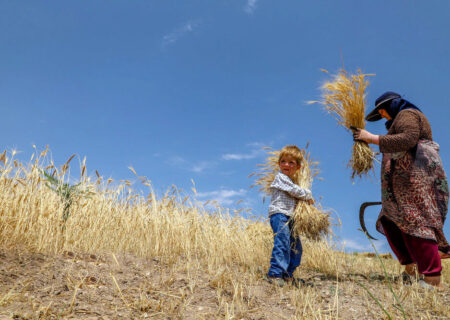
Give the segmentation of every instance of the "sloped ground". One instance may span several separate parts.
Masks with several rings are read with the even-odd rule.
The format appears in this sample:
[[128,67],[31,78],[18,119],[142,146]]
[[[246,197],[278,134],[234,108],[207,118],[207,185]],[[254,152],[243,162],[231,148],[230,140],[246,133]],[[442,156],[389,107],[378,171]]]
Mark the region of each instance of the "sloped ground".
[[[52,256],[9,249],[0,249],[0,319],[219,319],[328,319],[383,319],[388,317],[357,281],[369,289],[394,318],[400,317],[401,313],[395,303],[384,276],[380,274],[343,274],[339,278],[326,276],[318,272],[301,268],[300,273],[307,283],[299,288],[290,285],[282,288],[262,280],[263,270],[253,278],[238,270],[208,270],[182,259],[168,264],[155,259],[142,259],[127,255],[116,256],[112,254],[97,255],[86,253],[67,252],[62,255]],[[394,279],[394,287],[407,311],[407,318],[450,319],[450,292],[436,293],[415,287],[404,290],[401,282]],[[420,305],[411,300],[414,295],[420,296]]]

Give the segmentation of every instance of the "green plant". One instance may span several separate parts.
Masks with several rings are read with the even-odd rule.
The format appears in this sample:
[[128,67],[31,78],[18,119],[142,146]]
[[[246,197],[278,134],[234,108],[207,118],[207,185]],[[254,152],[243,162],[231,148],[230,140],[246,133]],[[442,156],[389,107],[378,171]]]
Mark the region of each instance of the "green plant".
[[93,193],[88,191],[80,189],[81,182],[77,184],[73,185],[61,181],[54,177],[54,175],[50,174],[44,170],[41,170],[47,181],[46,186],[52,190],[61,197],[61,199],[64,205],[62,218],[63,224],[63,229],[65,228],[65,224],[70,214],[70,208],[72,205],[75,198],[84,195],[88,196]]

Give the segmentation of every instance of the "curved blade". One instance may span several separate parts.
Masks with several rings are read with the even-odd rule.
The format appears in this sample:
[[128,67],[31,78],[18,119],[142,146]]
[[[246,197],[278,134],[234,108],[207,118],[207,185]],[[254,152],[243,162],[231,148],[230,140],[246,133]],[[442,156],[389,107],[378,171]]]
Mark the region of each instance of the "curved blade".
[[381,202],[363,202],[360,207],[359,216],[360,224],[362,229],[370,239],[377,240],[377,239],[371,236],[368,232],[365,225],[364,216],[365,211],[366,207],[374,205],[380,205],[383,203]]

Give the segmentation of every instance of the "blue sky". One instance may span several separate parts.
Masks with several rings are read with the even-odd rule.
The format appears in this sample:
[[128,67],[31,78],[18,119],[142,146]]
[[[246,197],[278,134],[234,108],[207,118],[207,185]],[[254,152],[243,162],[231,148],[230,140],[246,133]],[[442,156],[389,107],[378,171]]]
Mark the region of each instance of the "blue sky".
[[[370,108],[379,95],[388,90],[399,92],[422,109],[431,122],[434,138],[441,146],[441,156],[448,173],[450,164],[448,76],[450,72],[450,1],[362,1],[358,0],[286,1],[253,0],[127,1],[10,1],[0,0],[0,84],[1,134],[3,148],[19,150],[27,160],[33,151],[33,143],[40,150],[49,145],[56,163],[63,164],[73,153],[86,158],[90,175],[97,169],[105,178],[132,179],[131,166],[151,180],[156,191],[162,193],[173,184],[190,192],[192,178],[195,182],[199,200],[217,199],[227,207],[240,200],[257,215],[266,216],[268,203],[263,204],[257,191],[249,188],[253,181],[248,177],[265,158],[262,145],[279,149],[288,143],[304,147],[308,141],[314,158],[320,162],[322,181],[314,181],[313,193],[323,206],[333,209],[342,221],[342,227],[334,230],[341,241],[346,241],[348,250],[370,250],[370,244],[360,232],[357,218],[359,206],[363,201],[376,201],[380,198],[378,165],[373,178],[351,181],[346,164],[351,155],[352,137],[318,106],[306,105],[305,101],[318,99],[320,93],[318,89],[326,78],[321,67],[335,73],[343,66],[352,73],[360,67],[363,72],[377,74],[370,78],[367,101]],[[381,239],[377,246],[387,251],[386,240],[373,229],[378,207],[367,211],[368,230]],[[368,124],[370,132],[385,134],[383,122]],[[450,237],[449,223],[444,229]]]

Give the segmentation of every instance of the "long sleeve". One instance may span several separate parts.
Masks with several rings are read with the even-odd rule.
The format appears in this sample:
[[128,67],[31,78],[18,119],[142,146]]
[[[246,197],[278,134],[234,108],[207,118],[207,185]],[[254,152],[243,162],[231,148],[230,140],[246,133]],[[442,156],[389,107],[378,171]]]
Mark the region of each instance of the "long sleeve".
[[420,114],[411,110],[404,110],[399,113],[394,121],[391,129],[387,135],[380,136],[379,145],[381,153],[389,153],[400,152],[409,150],[415,146],[419,140],[421,133],[421,119]]
[[292,180],[286,175],[280,172],[281,173],[278,173],[271,185],[271,188],[273,188],[286,192],[291,196],[297,199],[302,200],[308,200],[312,199],[312,196],[311,191],[300,187],[292,182]]

